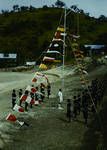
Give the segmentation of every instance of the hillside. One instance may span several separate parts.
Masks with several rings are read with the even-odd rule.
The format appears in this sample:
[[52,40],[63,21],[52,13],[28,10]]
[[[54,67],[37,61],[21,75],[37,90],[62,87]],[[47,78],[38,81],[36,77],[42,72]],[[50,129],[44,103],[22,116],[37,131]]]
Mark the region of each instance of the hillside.
[[[59,8],[51,8],[47,7],[49,8],[41,8],[35,9],[31,11],[30,10],[15,12],[11,12],[0,14],[0,52],[17,52],[19,55],[19,59],[20,63],[22,63],[26,60],[30,60],[37,59],[39,55],[40,57],[41,52],[45,50],[49,45],[49,44],[52,39],[57,27],[60,24],[58,23],[63,24],[63,17],[61,21],[60,20],[61,16],[63,12],[63,9]],[[86,44],[90,44],[94,43],[99,44],[107,44],[106,37],[107,39],[107,32],[106,28],[107,24],[107,20],[99,18],[100,19],[96,19],[82,12],[82,13],[79,14],[79,33],[81,36],[79,43],[83,45]],[[68,32],[75,34],[76,34],[77,30],[77,14],[73,12],[67,17],[67,26]]]

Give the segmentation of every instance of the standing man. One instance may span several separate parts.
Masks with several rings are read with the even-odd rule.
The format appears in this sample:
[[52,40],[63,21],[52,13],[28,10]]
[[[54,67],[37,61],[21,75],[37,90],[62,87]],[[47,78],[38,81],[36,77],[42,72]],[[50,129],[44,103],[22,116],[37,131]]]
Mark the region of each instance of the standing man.
[[42,83],[41,82],[40,89],[41,94],[42,92],[41,99],[43,103],[45,96],[45,85]]
[[73,117],[73,107],[71,102],[70,99],[67,99],[67,114],[68,122],[72,122],[71,121]]
[[[23,93],[22,89],[19,89],[19,99],[20,99],[22,95]],[[18,101],[20,101],[19,103],[20,107],[22,102],[21,100]]]
[[[25,111],[28,111],[28,104],[25,100]],[[29,93],[26,89],[25,94],[27,97]]]
[[[32,92],[30,92],[30,96],[34,101],[34,93]],[[32,104],[30,104],[30,108],[32,108]]]
[[22,89],[19,89],[19,97],[20,99],[23,93]]
[[61,106],[61,105],[63,101],[63,97],[62,90],[60,88],[58,94],[59,100],[58,109],[63,109]]
[[82,110],[83,114],[83,117],[85,121],[85,125],[87,125],[88,115],[88,107],[86,105],[85,108],[84,106]]
[[49,96],[51,95],[51,88],[50,83],[48,83],[47,88],[47,94],[49,100]]
[[74,118],[76,118],[77,117],[78,105],[77,97],[75,95],[74,98],[74,102],[73,100],[74,108],[74,112],[73,110],[74,114]]
[[13,88],[12,95],[12,109],[13,109],[16,103],[16,92]]

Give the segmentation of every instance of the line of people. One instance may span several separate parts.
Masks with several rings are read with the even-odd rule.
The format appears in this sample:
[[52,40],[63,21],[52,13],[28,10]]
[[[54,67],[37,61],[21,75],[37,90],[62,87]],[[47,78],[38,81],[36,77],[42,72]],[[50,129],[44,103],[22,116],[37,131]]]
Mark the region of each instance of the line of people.
[[[87,125],[88,118],[89,114],[89,112],[95,113],[97,110],[98,105],[100,104],[104,94],[106,87],[106,83],[107,81],[105,80],[99,81],[101,80],[96,79],[94,80],[92,80],[91,85],[90,85],[80,93],[78,95],[74,95],[74,96],[72,100],[68,99],[67,102],[67,117],[69,122],[71,122],[71,120],[76,119],[81,112],[83,113],[83,116],[85,124]],[[44,102],[45,94],[46,94],[46,90],[47,88],[47,97],[49,98],[51,94],[51,86],[49,83],[46,88],[43,83],[42,84],[41,82],[40,87],[35,87],[36,91],[40,91],[40,93],[36,92],[37,93],[30,92],[26,90],[25,90],[24,94],[27,96],[29,95],[30,97],[36,101],[43,102]],[[59,100],[58,109],[63,109],[62,104],[63,100],[63,96],[62,91],[63,90],[59,89],[58,94]],[[14,89],[12,93],[12,109],[13,109],[16,103],[16,99],[17,97],[15,89]],[[23,91],[21,88],[19,91],[19,105],[22,106],[22,101],[20,99],[23,93]],[[24,102],[25,106],[25,111],[28,111],[28,107],[29,103],[26,101]],[[33,103],[30,103],[30,108],[32,108]],[[32,87],[34,87],[33,85]]]
[[[46,92],[47,90],[47,94],[48,100],[51,94],[51,87],[50,83],[46,86],[42,83],[41,82],[40,87],[39,87],[35,87],[34,86],[33,84],[32,87],[33,87],[35,88],[36,92],[35,93],[31,91],[30,92],[27,90],[24,91],[24,93],[22,89],[19,89],[18,94],[17,96],[17,91],[14,89],[13,88],[12,95],[12,110],[17,102],[17,99],[19,99],[19,106],[22,106],[23,102],[21,99],[22,95],[24,94],[26,97],[29,96],[35,101],[39,101],[40,103],[44,101],[44,99],[46,96]],[[24,103],[25,106],[24,107],[25,111],[28,111],[28,106],[29,104],[26,100]],[[34,107],[33,106],[32,102],[31,104],[30,102],[30,108]],[[39,89],[39,88],[40,88],[40,92]]]
[[88,89],[84,89],[82,93],[77,95],[73,97],[73,100],[68,99],[67,102],[67,111],[66,115],[67,113],[68,122],[71,122],[71,120],[76,119],[79,114],[80,116],[80,112],[84,113],[83,114],[84,121],[87,126],[88,115],[89,117],[89,112],[95,113],[96,111],[97,113],[97,108],[99,103],[100,105],[102,98],[103,100],[103,96],[106,88],[106,83],[107,81],[103,80],[104,81],[100,81],[97,79],[93,80],[92,79],[91,85],[86,88]]

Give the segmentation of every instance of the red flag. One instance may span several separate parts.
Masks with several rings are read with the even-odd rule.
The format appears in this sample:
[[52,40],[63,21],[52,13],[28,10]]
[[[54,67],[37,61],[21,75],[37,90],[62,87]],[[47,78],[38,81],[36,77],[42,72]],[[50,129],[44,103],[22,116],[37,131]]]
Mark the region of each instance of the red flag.
[[33,99],[32,98],[30,104],[35,104],[35,100]]
[[37,90],[35,89],[37,88],[31,87],[29,84],[26,89],[28,91],[34,93],[36,93]]
[[55,38],[57,39],[61,39],[61,32],[59,31],[58,30],[55,34]]
[[29,105],[32,99],[29,95],[26,100],[26,101]]
[[9,114],[6,118],[6,120],[13,122],[17,122],[18,123],[22,126],[24,123],[25,122],[22,122],[18,120],[17,120],[16,116],[10,113]]
[[33,77],[32,82],[36,82],[37,80],[38,79],[34,78]]
[[18,112],[24,112],[24,108],[22,108],[22,107],[17,105],[16,103],[13,109],[14,110]]
[[26,100],[27,103],[30,104],[35,104],[35,100],[33,99],[29,96],[28,96]]
[[20,101],[26,101],[27,97],[28,96],[23,94],[20,99]]
[[10,113],[9,114],[6,118],[6,120],[14,122],[18,119],[15,117],[16,116]]
[[32,93],[36,93],[37,89],[36,91],[36,88],[32,87],[31,90]]

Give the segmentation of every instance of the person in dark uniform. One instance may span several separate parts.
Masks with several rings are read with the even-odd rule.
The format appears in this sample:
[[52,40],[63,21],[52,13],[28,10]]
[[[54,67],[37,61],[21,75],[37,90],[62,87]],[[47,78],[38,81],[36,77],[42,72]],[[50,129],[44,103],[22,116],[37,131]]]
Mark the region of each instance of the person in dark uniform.
[[[30,95],[32,99],[34,99],[34,95],[35,96],[33,92],[30,92]],[[32,104],[30,104],[30,108],[32,108]]]
[[[19,99],[20,99],[23,93],[22,89],[19,89]],[[19,104],[21,106],[22,101],[20,101]]]
[[41,83],[40,87],[40,91],[42,94],[41,95],[41,99],[43,103],[45,96],[45,87],[43,83]]
[[16,93],[15,89],[13,89],[12,94],[12,109],[13,109],[16,103]]
[[21,97],[23,93],[22,89],[19,89],[19,99]]
[[[25,100],[25,111],[28,111],[28,108],[27,110],[28,106],[28,104]],[[26,96],[27,94],[27,97],[29,92],[26,90],[25,93]]]
[[84,90],[86,91],[82,93],[82,107],[88,107],[89,101],[89,96],[87,92],[87,90]]
[[49,96],[51,95],[51,89],[50,82],[47,86],[47,94],[49,100]]
[[87,126],[88,114],[88,107],[86,106],[85,105],[82,109],[83,115],[84,121],[85,119],[85,123]]
[[85,92],[82,93],[82,107],[83,117],[85,121],[86,126],[87,125],[88,115],[88,108],[89,100],[89,96],[86,89]]
[[70,99],[67,99],[67,114],[68,122],[71,122],[71,120],[73,116],[72,109],[72,105]]
[[78,93],[77,102],[77,114],[80,115],[81,107],[81,97]]
[[74,108],[74,112],[73,110],[74,116],[75,119],[77,116],[78,104],[78,102],[75,95],[74,97],[74,102],[73,100]]

